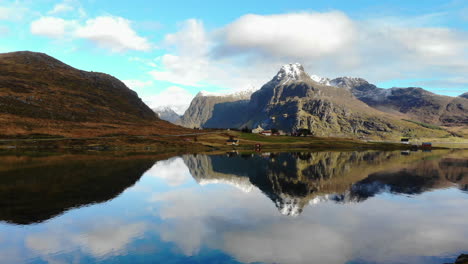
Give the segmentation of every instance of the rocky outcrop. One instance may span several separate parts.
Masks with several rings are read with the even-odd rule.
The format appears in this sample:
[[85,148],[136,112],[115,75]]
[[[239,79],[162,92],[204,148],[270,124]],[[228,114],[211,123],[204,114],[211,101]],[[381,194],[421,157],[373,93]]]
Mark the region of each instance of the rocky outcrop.
[[192,101],[189,107],[181,118],[179,123],[183,126],[191,128],[195,127],[200,128],[231,128],[240,127],[246,118],[248,118],[246,110],[246,106],[251,95],[250,91],[233,94],[223,95],[219,95],[199,92]]

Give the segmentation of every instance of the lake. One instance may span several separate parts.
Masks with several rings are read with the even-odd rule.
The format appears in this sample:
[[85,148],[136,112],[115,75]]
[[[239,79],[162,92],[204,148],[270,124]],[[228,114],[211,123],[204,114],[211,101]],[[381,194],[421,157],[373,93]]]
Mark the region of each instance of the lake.
[[411,263],[432,264],[453,263],[459,254],[468,253],[468,150],[441,150],[431,152],[389,151],[236,153],[175,155],[171,154],[111,154],[93,153],[67,154],[1,154],[0,166],[0,263],[52,263],[314,263],[329,264]]

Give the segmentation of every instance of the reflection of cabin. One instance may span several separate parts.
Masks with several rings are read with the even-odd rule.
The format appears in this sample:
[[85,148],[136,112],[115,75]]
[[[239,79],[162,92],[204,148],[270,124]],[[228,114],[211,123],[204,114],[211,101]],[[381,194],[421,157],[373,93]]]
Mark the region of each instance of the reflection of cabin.
[[237,139],[231,138],[225,142],[227,143],[225,144],[230,145],[237,146],[239,144],[239,140]]
[[432,147],[432,143],[428,142],[423,142],[421,146],[423,149],[431,149]]
[[408,138],[401,138],[401,143],[404,144],[409,144],[410,139]]

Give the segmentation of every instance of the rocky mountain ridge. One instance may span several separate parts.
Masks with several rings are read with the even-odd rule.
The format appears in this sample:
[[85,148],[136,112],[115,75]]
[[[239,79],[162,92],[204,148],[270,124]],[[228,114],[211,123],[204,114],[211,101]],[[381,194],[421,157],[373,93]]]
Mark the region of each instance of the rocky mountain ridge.
[[307,74],[302,66],[296,63],[284,65],[273,78],[250,96],[237,101],[233,98],[198,95],[184,115],[182,125],[190,127],[194,125],[207,128],[240,128],[246,126],[251,128],[268,129],[275,128],[288,132],[304,128],[309,129],[316,135],[325,136],[351,136],[365,137],[369,135],[376,135],[380,137],[385,137],[390,134],[411,134],[415,128],[400,119],[406,119],[440,125],[463,125],[468,122],[467,106],[468,100],[460,97],[456,98],[435,95],[420,88],[398,88],[386,89],[378,88],[361,78],[343,77],[332,79]]

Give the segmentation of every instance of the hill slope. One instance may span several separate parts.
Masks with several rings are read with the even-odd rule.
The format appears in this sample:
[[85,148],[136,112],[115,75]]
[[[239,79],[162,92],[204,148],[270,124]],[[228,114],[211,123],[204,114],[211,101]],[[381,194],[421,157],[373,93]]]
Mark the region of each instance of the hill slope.
[[[110,133],[167,133],[177,127],[159,119],[151,109],[143,103],[136,93],[128,88],[119,80],[109,75],[101,73],[81,71],[65,64],[45,54],[30,52],[15,52],[11,53],[0,54],[0,119],[3,128],[0,134],[12,135],[17,134],[31,134],[35,133],[74,136],[86,136]],[[135,130],[134,126],[139,126],[140,130]]]

